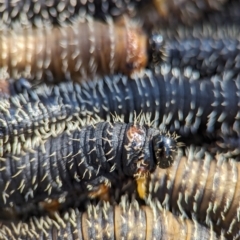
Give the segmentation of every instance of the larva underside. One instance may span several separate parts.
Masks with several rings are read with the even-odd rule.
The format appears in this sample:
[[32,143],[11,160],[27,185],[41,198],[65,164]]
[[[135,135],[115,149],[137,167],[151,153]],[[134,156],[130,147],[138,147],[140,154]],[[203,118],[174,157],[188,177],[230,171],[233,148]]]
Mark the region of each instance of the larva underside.
[[[162,130],[166,128],[173,132],[175,131],[186,137],[192,134],[213,133],[220,130],[223,134],[229,134],[232,132],[239,132],[239,123],[240,114],[238,105],[240,101],[239,96],[240,78],[233,79],[226,74],[221,77],[217,76],[201,80],[196,80],[192,77],[186,77],[183,73],[176,69],[171,70],[167,67],[162,67],[157,75],[147,70],[142,78],[135,78],[134,81],[122,75],[107,77],[93,84],[80,86],[78,84],[68,83],[61,84],[53,87],[41,86],[35,91],[30,90],[27,94],[20,94],[8,100],[1,101],[0,122],[1,126],[2,140],[1,146],[6,149],[1,152],[7,151],[16,153],[12,145],[13,143],[21,149],[21,145],[25,143],[29,137],[33,139],[37,136],[41,137],[60,134],[70,124],[70,131],[72,123],[77,123],[88,116],[96,117],[97,116],[105,120],[110,120],[112,117],[111,113],[115,113],[119,116],[123,116],[125,122],[130,122],[134,120],[134,112],[137,116],[141,113],[145,115],[147,120],[154,121],[154,126]],[[32,140],[27,144],[31,149]]]
[[94,20],[90,17],[76,19],[71,25],[65,23],[60,27],[54,27],[49,24],[38,28],[24,27],[17,25],[14,30],[10,30],[5,26],[2,27],[0,35],[0,75],[2,79],[24,77],[38,83],[42,81],[53,82],[59,82],[66,79],[77,81],[77,82],[100,76],[111,74],[118,72],[130,75],[144,68],[147,63],[147,39],[145,34],[141,31],[139,27],[135,26],[125,19],[120,23],[114,24],[110,18],[104,23]]
[[101,239],[115,240],[125,239],[162,240],[166,239],[179,240],[177,239],[200,240],[219,239],[211,229],[207,229],[195,222],[188,220],[184,220],[161,208],[158,202],[153,203],[148,207],[141,207],[135,200],[131,203],[127,202],[124,198],[118,206],[111,206],[107,204],[90,205],[86,212],[81,213],[77,210],[70,209],[62,217],[55,213],[55,220],[48,217],[37,218],[33,218],[27,223],[22,222],[4,223],[1,224],[0,235],[1,239],[5,240],[11,238],[12,240],[19,239],[29,239],[33,240],[38,239],[70,239],[74,240]]
[[[27,152],[18,155],[6,154],[1,158],[0,165],[0,192],[2,193],[0,199],[0,208],[4,209],[9,207],[22,208],[29,204],[36,204],[50,200],[57,200],[61,198],[65,199],[65,195],[74,195],[88,194],[90,198],[101,197],[107,198],[108,189],[115,186],[119,188],[124,179],[135,179],[144,178],[147,182],[147,177],[150,172],[154,171],[156,167],[166,168],[172,164],[177,146],[175,137],[167,134],[162,134],[159,130],[146,126],[135,123],[119,123],[100,122],[94,125],[90,125],[85,127],[80,130],[76,130],[69,135],[65,132],[57,137],[51,137],[43,144]],[[145,186],[138,188],[139,195],[143,198],[145,197]]]
[[181,154],[176,158],[173,166],[166,170],[156,170],[151,176],[149,187],[149,198],[155,198],[162,203],[164,207],[174,213],[182,215],[188,218],[194,218],[200,223],[211,226],[219,233],[223,230],[227,239],[239,239],[240,235],[239,230],[239,212],[240,190],[240,182],[239,178],[240,168],[240,163],[233,160],[227,160],[221,155],[217,155],[215,160],[208,154],[202,157],[204,150],[195,150],[192,147],[186,157],[181,157]]

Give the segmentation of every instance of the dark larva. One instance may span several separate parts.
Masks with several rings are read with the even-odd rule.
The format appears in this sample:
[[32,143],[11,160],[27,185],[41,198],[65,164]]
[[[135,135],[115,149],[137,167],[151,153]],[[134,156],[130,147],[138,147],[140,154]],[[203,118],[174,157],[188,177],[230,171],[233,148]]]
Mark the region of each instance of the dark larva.
[[152,51],[151,55],[153,56],[153,62],[165,62],[169,64],[173,67],[177,67],[182,68],[190,66],[194,69],[198,70],[202,76],[211,76],[214,74],[221,74],[223,70],[228,70],[238,75],[240,68],[240,43],[238,37],[230,39],[231,38],[222,38],[216,39],[216,34],[206,38],[202,37],[197,38],[190,35],[185,38],[172,37],[174,38],[165,38],[160,34],[153,34],[149,40],[152,47]]
[[40,20],[60,24],[66,20],[70,20],[74,17],[80,15],[88,14],[99,18],[103,18],[107,15],[110,15],[114,17],[120,16],[124,13],[128,12],[132,14],[137,6],[142,2],[147,0],[106,0],[97,0],[77,1],[65,0],[61,1],[55,0],[50,1],[48,0],[39,1],[31,0],[15,0],[17,1],[9,0],[1,1],[0,6],[0,18],[3,23],[10,25],[14,22],[19,21],[24,24],[28,20],[37,25]]
[[69,134],[65,132],[56,137],[51,137],[43,144],[27,152],[18,155],[6,154],[1,158],[0,167],[0,191],[2,194],[0,198],[0,208],[13,207],[17,208],[28,204],[42,202],[50,200],[57,200],[62,196],[66,194],[79,194],[88,192],[91,199],[107,193],[111,186],[119,186],[124,178],[135,178],[138,185],[137,189],[140,197],[144,199],[146,192],[146,187],[142,181],[146,182],[150,172],[154,171],[157,166],[164,168],[168,167],[172,164],[177,146],[176,138],[167,134],[163,134],[158,130],[147,126],[134,123],[118,123],[100,122],[94,125],[90,125]]
[[77,210],[71,209],[62,216],[55,214],[55,220],[48,217],[33,218],[27,223],[22,222],[2,223],[0,231],[0,238],[4,240],[27,239],[35,240],[36,239],[68,239],[77,240],[102,239],[117,240],[124,239],[163,240],[167,239],[176,240],[183,239],[194,240],[225,239],[219,237],[211,230],[205,228],[194,221],[184,220],[161,208],[161,205],[157,202],[153,203],[148,207],[140,207],[136,200],[130,203],[123,198],[119,205],[114,207],[107,204],[90,205],[87,211],[82,213]]
[[145,67],[148,58],[147,53],[147,37],[136,24],[131,23],[131,21],[124,19],[123,22],[114,24],[110,18],[104,23],[94,20],[90,17],[76,19],[71,25],[67,24],[61,27],[54,27],[49,24],[38,28],[16,26],[14,30],[9,30],[6,26],[2,26],[0,37],[0,69],[2,78],[12,78],[16,79],[22,77],[39,82],[43,80],[50,82],[57,82],[68,79],[76,81],[89,80],[87,79],[119,72],[129,75],[138,71]]
[[[31,90],[26,94],[20,94],[7,100],[1,101],[0,121],[1,127],[2,141],[1,146],[3,146],[11,152],[13,149],[12,142],[24,142],[24,137],[31,136],[34,138],[35,136],[56,135],[62,132],[70,124],[70,131],[73,122],[77,123],[88,116],[93,117],[98,116],[105,120],[111,120],[111,113],[115,113],[119,116],[123,116],[125,122],[130,122],[134,120],[134,111],[137,115],[143,112],[149,122],[154,121],[154,126],[162,130],[167,129],[187,137],[192,134],[214,133],[219,130],[224,134],[239,133],[240,116],[239,105],[240,99],[239,94],[240,84],[240,80],[239,76],[233,79],[226,73],[222,77],[216,76],[198,81],[192,77],[188,77],[178,70],[163,67],[155,74],[147,70],[142,78],[135,78],[134,81],[125,76],[119,75],[109,77],[81,86],[71,83],[63,83],[57,86],[49,87],[44,85],[35,90]],[[22,135],[22,140],[18,136]],[[6,143],[10,141],[10,145]],[[31,141],[29,146],[31,149]]]
[[149,187],[149,194],[150,198],[155,198],[162,203],[164,207],[173,212],[188,217],[196,219],[200,223],[205,224],[214,228],[218,232],[225,231],[225,236],[229,239],[239,239],[239,212],[240,190],[240,182],[239,178],[240,168],[240,163],[230,160],[225,159],[222,155],[217,155],[215,160],[206,153],[205,158],[203,155],[205,151],[204,149],[198,149],[190,148],[190,150],[186,157],[182,157],[182,154],[179,154],[172,167],[166,170],[156,170],[151,176]]

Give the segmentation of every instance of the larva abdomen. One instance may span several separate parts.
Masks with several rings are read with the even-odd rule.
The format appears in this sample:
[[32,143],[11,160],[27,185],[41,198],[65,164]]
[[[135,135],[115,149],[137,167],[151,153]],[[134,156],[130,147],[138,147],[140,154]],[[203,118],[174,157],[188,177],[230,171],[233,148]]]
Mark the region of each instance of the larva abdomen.
[[[50,135],[57,135],[67,128],[72,129],[72,121],[81,126],[81,122],[87,116],[96,117],[96,116],[108,121],[112,118],[111,113],[115,113],[119,116],[124,116],[124,122],[130,122],[134,120],[134,111],[137,115],[143,113],[149,121],[154,120],[154,125],[161,129],[169,129],[177,132],[186,137],[192,134],[212,133],[221,131],[224,134],[239,133],[239,95],[240,77],[233,78],[224,73],[222,77],[216,76],[200,80],[193,77],[188,77],[182,72],[177,69],[171,69],[167,67],[161,67],[157,73],[146,71],[143,77],[131,79],[121,75],[106,77],[96,83],[82,86],[72,83],[64,83],[51,87],[49,87],[44,84],[35,90],[30,90],[24,93],[1,102],[0,120],[2,136],[3,136],[4,148],[11,152],[13,148],[12,143],[19,144],[25,144],[23,140],[18,136],[22,135],[26,138],[34,138],[37,136],[44,139]],[[29,140],[28,144],[31,149],[32,141]]]
[[[154,171],[156,167],[164,168],[169,167],[172,163],[177,146],[175,138],[166,134],[162,134],[159,130],[146,126],[133,123],[118,123],[100,122],[93,125],[89,125],[70,133],[65,132],[56,137],[51,137],[44,143],[39,146],[17,155],[6,154],[1,158],[0,167],[0,190],[2,194],[0,198],[0,208],[14,207],[19,208],[24,207],[29,204],[36,204],[50,200],[57,201],[61,198],[65,199],[73,195],[89,195],[90,198],[100,197],[108,198],[107,194],[110,187],[120,187],[121,183],[125,179],[133,178],[137,179],[143,177],[147,180],[148,173]],[[138,189],[140,197],[145,197],[145,187]],[[63,205],[64,210],[64,200],[62,200]]]
[[228,160],[223,157],[223,155],[217,155],[216,159],[214,159],[208,154],[204,157],[201,156],[205,150],[194,150],[192,147],[186,157],[182,157],[181,154],[177,157],[175,162],[172,167],[167,170],[160,171],[156,170],[151,176],[149,188],[149,196],[158,200],[169,210],[175,213],[183,215],[188,218],[195,218],[199,223],[211,226],[219,233],[223,232],[228,239],[239,238],[239,221],[238,214],[240,194],[239,176],[240,170],[240,164],[232,160]]
[[223,70],[232,72],[236,74],[239,72],[240,59],[238,59],[240,42],[237,38],[233,39],[228,38],[214,39],[217,37],[214,35],[211,37],[202,37],[198,38],[191,36],[184,38],[172,37],[174,38],[165,38],[160,34],[153,34],[150,39],[150,49],[152,46],[152,51],[153,61],[170,64],[173,67],[183,68],[190,67],[200,72],[201,76],[211,76],[215,74],[221,74]]
[[66,24],[60,27],[54,27],[48,24],[38,28],[16,26],[14,30],[10,30],[5,27],[1,30],[0,43],[1,54],[0,55],[0,68],[3,78],[12,78],[16,79],[22,77],[39,82],[42,80],[50,82],[59,82],[67,79],[77,81],[77,82],[91,78],[107,75],[119,72],[129,75],[140,70],[146,66],[148,57],[147,54],[147,39],[145,34],[136,26],[134,26],[125,19],[124,23],[114,24],[110,18],[104,23],[94,20],[90,17],[75,20],[71,25]]
[[90,205],[86,212],[81,213],[77,210],[70,209],[62,217],[55,213],[55,220],[48,218],[50,217],[32,218],[28,223],[20,222],[11,223],[1,223],[0,235],[1,239],[7,239],[11,238],[13,240],[21,238],[39,239],[66,239],[64,238],[76,240],[101,239],[115,240],[125,239],[162,240],[166,239],[179,240],[179,239],[198,240],[219,239],[213,231],[205,228],[197,223],[189,220],[184,220],[161,208],[158,203],[153,203],[148,207],[142,207],[135,201],[129,203],[123,198],[118,206],[111,206],[107,204]]

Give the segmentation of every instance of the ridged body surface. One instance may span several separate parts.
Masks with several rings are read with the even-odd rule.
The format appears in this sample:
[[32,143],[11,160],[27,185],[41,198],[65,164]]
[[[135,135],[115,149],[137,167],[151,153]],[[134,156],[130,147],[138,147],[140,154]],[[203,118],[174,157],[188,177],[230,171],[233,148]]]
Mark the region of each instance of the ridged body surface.
[[[221,78],[217,76],[200,80],[187,77],[177,70],[166,68],[161,68],[158,74],[153,74],[148,70],[142,78],[136,78],[133,80],[121,75],[108,77],[91,84],[80,86],[76,84],[68,83],[52,87],[40,87],[35,91],[30,90],[28,94],[21,94],[10,99],[1,102],[1,129],[2,141],[1,145],[6,149],[2,153],[6,150],[16,152],[13,148],[12,143],[16,144],[25,142],[27,137],[41,137],[58,134],[65,130],[67,126],[80,121],[88,116],[98,116],[104,119],[110,120],[115,113],[124,118],[124,122],[129,122],[134,121],[134,114],[144,114],[149,121],[154,121],[154,126],[163,130],[166,128],[173,132],[175,131],[179,133],[183,136],[188,136],[191,134],[215,133],[219,131],[223,134],[231,134],[231,132],[239,132],[240,111],[239,106],[240,99],[239,94],[240,81],[239,76],[233,79],[225,73]],[[10,141],[10,145],[6,144]]]
[[153,49],[152,54],[154,56],[153,60],[160,62],[160,63],[165,62],[169,64],[173,67],[177,67],[182,68],[191,67],[196,70],[198,70],[201,76],[211,76],[215,74],[220,74],[224,71],[228,70],[238,75],[240,68],[240,43],[238,37],[234,38],[222,37],[217,38],[215,34],[210,37],[193,37],[192,33],[184,38],[180,38],[177,36],[172,36],[172,38],[166,38],[160,34],[155,34],[150,39],[151,45]]
[[33,81],[34,84],[44,81],[51,82],[58,82],[64,79],[73,80],[77,82],[100,76],[116,73],[123,73],[129,75],[142,69],[147,63],[147,46],[145,34],[138,28],[125,19],[122,23],[116,24],[108,17],[107,24],[94,20],[90,17],[76,19],[71,25],[67,24],[60,27],[53,27],[49,24],[38,28],[24,27],[17,25],[14,30],[9,30],[6,26],[2,26],[0,37],[0,71],[2,79],[24,77]]
[[60,24],[65,21],[70,20],[75,16],[88,14],[94,16],[94,17],[103,18],[107,15],[111,16],[116,17],[128,12],[133,14],[135,9],[139,3],[144,2],[144,0],[102,0],[94,0],[78,1],[64,0],[60,1],[56,0],[45,0],[41,1],[31,0],[19,0],[15,1],[11,0],[5,0],[0,2],[0,18],[3,23],[10,25],[14,22],[19,21],[24,24],[28,21],[30,21],[37,26],[39,20],[50,22],[56,24]]
[[136,201],[129,203],[123,200],[118,206],[111,206],[107,204],[94,206],[90,205],[87,212],[82,213],[77,210],[70,210],[61,217],[56,214],[54,220],[48,217],[36,218],[31,219],[28,223],[21,222],[13,223],[1,223],[0,236],[2,240],[11,239],[13,240],[18,239],[32,240],[39,239],[70,239],[74,240],[103,239],[116,240],[125,239],[162,240],[169,239],[176,240],[180,239],[193,240],[200,240],[219,239],[212,230],[204,228],[196,222],[182,219],[161,208],[158,203],[153,203],[148,207],[140,207]]
[[94,125],[90,125],[69,134],[65,132],[56,137],[51,137],[44,143],[24,153],[18,155],[6,154],[1,158],[0,169],[0,190],[2,194],[0,198],[0,208],[13,207],[20,208],[32,203],[37,203],[49,200],[58,200],[66,195],[78,195],[91,193],[91,196],[95,196],[102,195],[97,193],[102,185],[109,189],[112,186],[118,186],[122,184],[123,179],[143,177],[154,170],[157,166],[165,168],[172,164],[173,156],[177,146],[175,140],[169,136],[161,134],[159,130],[145,126],[134,124],[100,122]]
[[191,148],[186,157],[184,157],[180,154],[175,160],[173,166],[166,170],[157,170],[151,175],[151,179],[149,185],[149,194],[150,198],[154,198],[161,202],[164,207],[174,213],[190,218],[196,219],[199,223],[211,226],[219,233],[223,232],[228,239],[239,239],[240,235],[239,228],[240,223],[239,219],[240,183],[239,179],[240,169],[240,163],[233,160],[227,160],[221,154],[216,156],[214,160],[210,155],[202,156],[204,152],[204,149],[197,149]]

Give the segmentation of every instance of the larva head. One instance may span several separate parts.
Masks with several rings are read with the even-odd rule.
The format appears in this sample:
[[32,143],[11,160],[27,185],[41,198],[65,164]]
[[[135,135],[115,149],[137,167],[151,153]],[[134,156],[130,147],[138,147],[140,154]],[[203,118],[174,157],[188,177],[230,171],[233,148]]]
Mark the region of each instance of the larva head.
[[154,136],[153,137],[152,141],[153,143],[153,147],[155,159],[156,164],[161,168],[167,168],[172,165],[175,155],[177,148],[177,144],[176,139],[172,138],[174,137],[158,134]]

